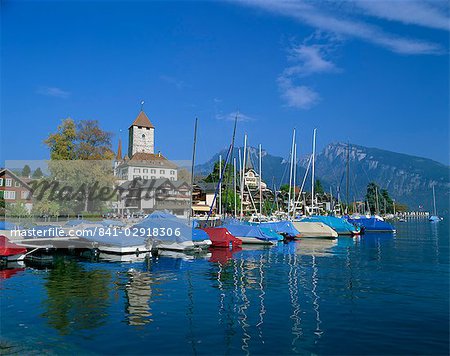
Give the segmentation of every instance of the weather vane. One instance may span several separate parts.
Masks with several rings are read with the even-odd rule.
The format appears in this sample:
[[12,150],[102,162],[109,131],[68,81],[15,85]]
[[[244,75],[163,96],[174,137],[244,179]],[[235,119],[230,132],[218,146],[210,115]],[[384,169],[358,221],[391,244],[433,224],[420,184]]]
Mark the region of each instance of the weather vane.
[[143,109],[145,101],[143,99],[141,102],[141,111],[143,111]]

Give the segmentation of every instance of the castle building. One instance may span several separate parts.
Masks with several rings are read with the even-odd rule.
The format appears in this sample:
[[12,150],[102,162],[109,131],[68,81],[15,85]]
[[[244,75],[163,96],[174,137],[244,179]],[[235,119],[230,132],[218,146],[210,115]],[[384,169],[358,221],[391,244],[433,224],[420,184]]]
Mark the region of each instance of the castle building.
[[186,216],[190,208],[190,188],[188,183],[182,180],[178,180],[178,166],[159,153],[155,153],[155,128],[144,111],[142,109],[128,130],[128,153],[122,158],[122,143],[120,139],[114,166],[114,173],[121,192],[115,207],[119,215],[139,212],[147,214],[157,210],[167,210],[177,215]]
[[155,142],[155,129],[145,112],[141,110],[136,118],[129,128],[128,154],[122,158],[122,145],[120,139],[115,162],[115,174],[119,181],[130,181],[134,179],[146,179],[151,180],[165,178],[175,182],[178,178],[178,170],[176,165],[163,156],[160,152],[154,154]]

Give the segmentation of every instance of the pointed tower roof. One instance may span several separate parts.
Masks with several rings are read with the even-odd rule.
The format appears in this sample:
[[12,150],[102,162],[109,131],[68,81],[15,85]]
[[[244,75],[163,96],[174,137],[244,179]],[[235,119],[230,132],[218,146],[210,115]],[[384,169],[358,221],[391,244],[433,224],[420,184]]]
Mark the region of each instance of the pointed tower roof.
[[139,114],[135,120],[130,127],[135,126],[139,126],[149,128],[154,128],[153,124],[150,121],[148,117],[145,113],[145,112],[141,110]]
[[254,170],[253,164],[252,164],[250,151],[248,148],[247,152],[247,156],[246,161],[245,170],[249,170],[250,169]]
[[122,145],[120,137],[118,143],[118,148],[116,158],[117,161],[121,161],[122,159]]

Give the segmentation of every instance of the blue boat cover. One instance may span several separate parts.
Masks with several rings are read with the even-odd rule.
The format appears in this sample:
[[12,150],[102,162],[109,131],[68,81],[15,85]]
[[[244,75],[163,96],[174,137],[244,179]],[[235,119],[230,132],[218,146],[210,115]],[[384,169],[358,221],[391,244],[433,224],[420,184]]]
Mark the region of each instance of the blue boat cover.
[[71,227],[76,226],[81,224],[92,223],[86,220],[78,219],[76,220],[70,220],[66,222],[65,226]]
[[192,240],[193,229],[188,225],[186,220],[178,218],[174,215],[165,212],[157,211],[148,216],[137,224],[132,226],[130,229],[140,235],[150,238],[165,242],[182,242]]
[[251,237],[266,241],[278,241],[284,238],[280,235],[276,234],[277,236],[267,230],[265,231],[258,226],[245,224],[246,223],[240,224],[227,224],[222,225],[229,230],[231,234],[237,237]]
[[0,230],[7,230],[22,229],[22,227],[14,223],[7,221],[0,221]]
[[280,234],[285,234],[289,236],[294,237],[298,236],[300,234],[299,232],[293,225],[290,221],[279,221],[277,222],[265,222],[261,223],[261,227],[267,227],[271,229]]
[[383,220],[381,220],[373,216],[369,217],[363,216],[358,216],[354,217],[345,217],[351,223],[365,228],[365,232],[375,231],[384,232],[395,232],[395,228],[389,223]]
[[345,219],[333,216],[324,216],[314,215],[316,216],[306,217],[301,219],[301,221],[310,222],[319,222],[323,223],[327,225],[333,229],[339,234],[339,233],[343,234],[348,233],[356,233],[360,231],[360,228],[355,226],[351,223]]
[[101,220],[101,224],[108,227],[110,226],[121,227],[127,226],[126,225],[124,222],[116,220],[110,220],[106,219],[102,221]]
[[209,236],[204,230],[196,229],[193,228],[192,231],[192,241],[198,242],[201,241],[209,240]]

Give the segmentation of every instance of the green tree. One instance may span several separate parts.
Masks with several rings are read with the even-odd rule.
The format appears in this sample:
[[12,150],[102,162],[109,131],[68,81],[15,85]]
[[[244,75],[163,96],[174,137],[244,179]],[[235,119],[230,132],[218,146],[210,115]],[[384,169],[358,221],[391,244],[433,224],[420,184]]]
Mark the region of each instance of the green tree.
[[75,150],[76,148],[76,127],[75,122],[71,119],[67,117],[58,127],[56,133],[50,135],[44,142],[48,146],[50,150],[50,156],[52,160],[68,160],[77,159]]
[[15,217],[22,218],[29,216],[29,212],[24,203],[19,201],[18,202],[12,203],[8,203],[6,204],[6,208],[7,216],[11,217]]
[[314,184],[314,188],[315,194],[324,194],[324,190],[322,184],[320,180],[316,179]]
[[[110,162],[114,157],[111,141],[112,134],[101,129],[98,122],[93,120],[84,120],[76,123],[71,119],[65,119],[58,128],[57,132],[49,136],[44,142],[50,148],[51,161],[49,165],[50,176],[47,182],[58,184],[57,191],[59,208],[58,212],[70,213],[83,211],[99,213],[103,211],[107,200],[113,199],[113,195],[109,196],[107,192],[99,198],[100,191],[112,190],[114,185],[114,176]],[[49,203],[55,199],[55,194],[44,194],[42,205],[37,207],[42,211],[48,211],[58,209]]]
[[23,177],[29,178],[27,177],[29,177],[31,173],[31,169],[30,169],[29,165],[25,165],[22,170],[21,175]]
[[[374,182],[370,182],[367,186],[366,196],[365,199],[368,203],[370,211],[373,213],[378,212],[377,210],[379,199],[380,189],[378,185]],[[377,194],[378,196],[378,203],[377,200]]]
[[44,142],[49,147],[52,160],[110,160],[114,158],[114,153],[112,150],[112,134],[101,129],[98,122],[94,120],[82,120],[76,123],[69,118],[62,121],[61,125],[58,125],[57,132],[50,135]]
[[[222,201],[223,211],[226,212],[233,212],[234,210],[235,195],[233,191],[229,190],[225,190],[223,194],[222,195]],[[237,210],[239,211],[240,207],[240,197],[238,193],[236,193],[236,202]],[[234,213],[236,214],[239,212]]]
[[41,169],[41,168],[38,167],[33,173],[32,178],[35,179],[39,179],[43,177],[43,173]]
[[386,213],[393,213],[393,201],[388,192],[386,189],[382,189],[381,191],[380,200],[380,210]]
[[[220,163],[218,160],[214,165],[213,171],[206,177],[204,181],[210,183],[218,182],[220,177]],[[233,167],[232,165],[228,163],[224,172],[223,178],[221,182],[226,183],[232,182],[234,172],[233,171]],[[223,168],[223,163],[225,162],[222,162],[222,170]],[[224,184],[221,185],[224,186]]]
[[111,144],[112,134],[109,132],[103,131],[99,126],[98,120],[82,120],[77,123],[75,151],[76,159],[87,160],[110,160],[114,159],[114,153],[112,150],[112,142]]

